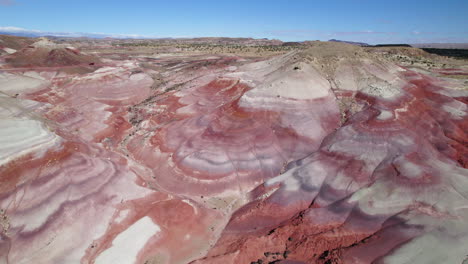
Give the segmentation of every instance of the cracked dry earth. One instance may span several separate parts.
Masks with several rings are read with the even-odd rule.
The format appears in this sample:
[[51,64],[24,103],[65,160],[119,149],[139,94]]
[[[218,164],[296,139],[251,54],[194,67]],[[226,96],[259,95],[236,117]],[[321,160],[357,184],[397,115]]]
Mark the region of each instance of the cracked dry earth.
[[[57,68],[9,68],[5,63],[0,73],[0,208],[0,263],[113,263],[198,263],[321,263],[468,263],[468,217],[467,86],[463,79],[402,67],[364,49],[343,44],[323,43],[313,47],[267,59],[241,57],[186,55],[158,57],[137,57],[125,60],[102,59],[106,65],[85,73],[62,72]],[[468,75],[466,68],[458,70],[457,75]]]

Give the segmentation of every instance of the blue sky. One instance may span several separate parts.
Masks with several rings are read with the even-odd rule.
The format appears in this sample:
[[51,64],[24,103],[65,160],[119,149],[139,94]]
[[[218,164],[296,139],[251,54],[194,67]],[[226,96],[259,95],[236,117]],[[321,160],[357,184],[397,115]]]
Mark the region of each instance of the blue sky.
[[0,0],[0,27],[12,27],[49,32],[77,32],[119,34],[132,34],[151,37],[182,37],[215,36],[269,38],[275,38],[287,41],[340,39],[373,43],[389,43],[454,42],[468,42],[468,0],[447,0],[443,1],[427,0],[388,1],[376,0],[268,0],[231,0],[227,1],[201,0],[160,0],[147,1],[93,0],[69,1],[47,0]]

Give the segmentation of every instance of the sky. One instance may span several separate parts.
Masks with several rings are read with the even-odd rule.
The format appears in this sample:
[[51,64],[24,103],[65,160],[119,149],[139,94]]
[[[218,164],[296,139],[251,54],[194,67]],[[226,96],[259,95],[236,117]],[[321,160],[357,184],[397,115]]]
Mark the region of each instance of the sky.
[[371,44],[384,43],[450,43],[461,42],[468,43],[468,0],[447,0],[443,1],[431,0],[317,0],[227,0],[147,0],[122,1],[118,0],[0,0],[0,31],[33,30],[37,32],[88,33],[108,34],[113,36],[154,37],[200,37],[204,36],[245,37],[280,39],[284,41],[323,40],[335,39],[366,42]]

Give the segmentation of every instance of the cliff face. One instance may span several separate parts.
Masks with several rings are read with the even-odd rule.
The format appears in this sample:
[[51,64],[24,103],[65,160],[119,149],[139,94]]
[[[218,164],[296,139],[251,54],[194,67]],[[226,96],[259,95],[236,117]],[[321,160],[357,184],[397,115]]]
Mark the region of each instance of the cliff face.
[[[139,57],[118,61],[106,60],[106,66],[85,74],[57,72],[55,68],[31,68],[0,73],[3,83],[1,102],[0,145],[7,146],[0,150],[0,205],[2,209],[0,259],[12,263],[325,263],[462,263],[466,257],[468,221],[467,122],[467,88],[463,78],[450,79],[447,70],[424,72],[399,66],[380,55],[355,46],[339,43],[315,43],[308,48],[267,59],[218,56],[193,56]],[[459,68],[456,76],[465,75],[467,70]],[[13,85],[23,82],[21,92]]]

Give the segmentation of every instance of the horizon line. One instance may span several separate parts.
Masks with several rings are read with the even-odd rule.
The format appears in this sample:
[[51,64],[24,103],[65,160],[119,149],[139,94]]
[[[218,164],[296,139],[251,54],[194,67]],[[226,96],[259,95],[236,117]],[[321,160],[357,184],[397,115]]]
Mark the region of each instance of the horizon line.
[[309,39],[292,41],[290,40],[285,40],[281,38],[258,37],[248,36],[160,36],[152,35],[130,34],[111,33],[91,32],[61,32],[45,31],[32,29],[28,29],[12,26],[0,26],[0,34],[27,37],[49,37],[76,38],[103,39],[109,38],[112,39],[155,40],[162,39],[186,39],[209,38],[225,38],[232,39],[239,38],[259,40],[263,39],[266,40],[277,40],[283,42],[296,42],[298,43],[310,41],[327,41],[336,40],[344,42],[361,43],[369,46],[383,44],[408,44],[412,45],[423,44],[467,44],[468,42],[395,42],[371,44],[364,42],[333,38],[325,40],[317,39]]

